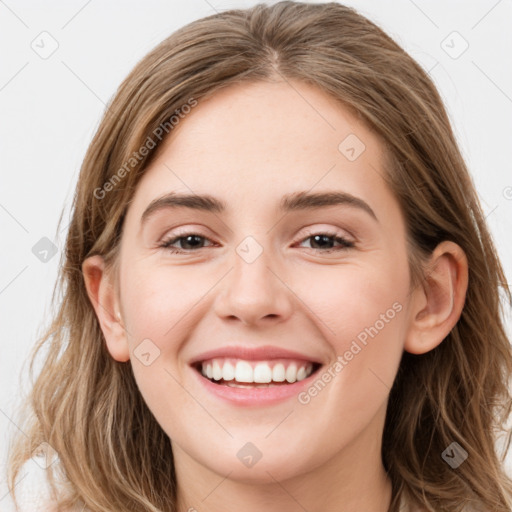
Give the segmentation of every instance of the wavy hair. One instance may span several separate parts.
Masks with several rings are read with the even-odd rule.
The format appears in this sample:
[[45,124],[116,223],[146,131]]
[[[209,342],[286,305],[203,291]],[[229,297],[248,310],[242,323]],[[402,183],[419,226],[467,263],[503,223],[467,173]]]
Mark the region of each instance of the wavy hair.
[[[250,81],[299,80],[314,85],[357,114],[379,137],[386,151],[385,179],[398,201],[406,223],[411,286],[419,286],[426,277],[424,263],[438,243],[449,239],[464,249],[469,265],[469,283],[463,311],[456,325],[438,347],[420,356],[404,352],[389,398],[382,445],[382,462],[393,483],[390,512],[396,512],[402,499],[426,510],[456,512],[469,505],[479,510],[510,512],[512,484],[502,465],[511,440],[508,433],[501,457],[496,442],[504,431],[511,411],[510,378],[512,374],[512,350],[504,328],[503,305],[512,305],[512,296],[471,179],[457,143],[442,101],[429,75],[379,27],[352,9],[337,3],[303,3],[287,1],[226,11],[194,21],[176,31],[143,58],[122,83],[107,108],[84,159],[73,200],[72,214],[53,297],[53,317],[31,353],[30,374],[33,386],[23,405],[24,434],[15,439],[9,454],[9,485],[15,495],[15,480],[23,463],[43,441],[57,450],[66,479],[66,493],[57,497],[64,508],[84,503],[91,511],[176,511],[177,490],[172,450],[167,436],[148,409],[136,385],[130,362],[118,363],[110,355],[86,289],[81,267],[87,257],[100,253],[110,269],[117,263],[124,216],[140,179],[161,144],[142,154],[139,148],[192,99],[199,102],[231,84]],[[454,471],[440,455],[454,441],[467,450],[468,458]],[[45,361],[34,380],[34,362],[40,353]],[[52,465],[47,476],[54,487]],[[107,182],[112,183],[107,195],[102,193]]]

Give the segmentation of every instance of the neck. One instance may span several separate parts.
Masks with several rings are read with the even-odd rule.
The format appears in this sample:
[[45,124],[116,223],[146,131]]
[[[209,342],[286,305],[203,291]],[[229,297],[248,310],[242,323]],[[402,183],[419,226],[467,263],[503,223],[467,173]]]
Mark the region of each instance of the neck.
[[281,512],[285,510],[306,510],[310,512],[318,512],[328,510],[336,510],[340,512],[358,512],[365,510],[376,512],[387,512],[391,501],[391,482],[383,467],[381,457],[382,421],[381,414],[351,443],[327,460],[324,464],[309,471],[284,480],[279,480],[270,474],[267,483],[254,483],[232,479],[227,475],[219,475],[199,463],[173,444],[178,487],[178,512],[195,512],[206,509],[210,512],[259,512],[263,509],[267,512]]

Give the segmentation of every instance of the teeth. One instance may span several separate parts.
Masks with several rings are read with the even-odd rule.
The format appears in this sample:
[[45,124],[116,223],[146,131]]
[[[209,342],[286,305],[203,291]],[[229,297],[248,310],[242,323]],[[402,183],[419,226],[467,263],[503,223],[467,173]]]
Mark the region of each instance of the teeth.
[[[299,361],[295,362],[288,360],[281,360],[269,362],[263,361],[255,362],[236,359],[217,358],[202,363],[201,373],[211,380],[218,381],[222,380],[227,381],[234,381],[227,384],[233,387],[266,387],[273,382],[284,383],[282,382],[292,383],[306,379],[312,372],[313,364]],[[251,386],[237,384],[254,384]]]
[[252,367],[248,362],[244,361],[237,361],[235,369],[235,381],[243,383],[248,383],[253,382],[253,371]]
[[223,375],[223,370],[220,366],[218,361],[214,360],[213,363],[213,379],[216,380],[221,380]]
[[235,368],[231,363],[227,362],[226,361],[223,367],[223,379],[226,381],[230,381],[234,379],[235,379]]
[[267,383],[271,382],[272,378],[272,371],[268,365],[264,363],[260,363],[255,366],[254,372],[253,381],[257,383]]
[[272,380],[276,382],[283,382],[285,379],[285,368],[283,364],[282,363],[278,363],[273,367],[272,374]]
[[299,381],[303,380],[306,376],[306,371],[304,367],[302,367],[298,369],[296,376],[297,381]]
[[287,382],[292,383],[296,381],[297,373],[297,367],[295,364],[291,364],[286,370],[286,378]]

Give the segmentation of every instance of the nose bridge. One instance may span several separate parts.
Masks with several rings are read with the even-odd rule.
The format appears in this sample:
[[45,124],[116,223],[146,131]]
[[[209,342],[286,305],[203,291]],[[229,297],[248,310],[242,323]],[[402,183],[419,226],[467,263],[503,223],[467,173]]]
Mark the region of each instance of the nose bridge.
[[232,261],[232,271],[217,302],[217,313],[222,316],[236,316],[245,323],[255,322],[266,317],[278,317],[282,319],[291,313],[291,303],[288,290],[277,276],[279,265],[277,261],[272,259],[271,250],[266,248],[254,236],[247,236],[236,246]]

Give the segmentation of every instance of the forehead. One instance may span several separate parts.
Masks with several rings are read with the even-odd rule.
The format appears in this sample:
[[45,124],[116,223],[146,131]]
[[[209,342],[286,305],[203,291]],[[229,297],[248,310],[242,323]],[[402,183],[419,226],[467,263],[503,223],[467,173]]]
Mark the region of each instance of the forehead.
[[386,201],[385,197],[375,197],[387,193],[382,178],[383,147],[378,137],[347,109],[330,96],[313,86],[299,82],[257,82],[233,85],[217,92],[193,108],[172,131],[159,150],[158,156],[148,168],[138,185],[131,209],[141,214],[144,207],[156,197],[170,191],[185,193],[210,193],[217,192],[225,197],[227,203],[241,208],[261,203],[263,197],[277,201],[286,193],[308,190],[340,189],[359,196],[373,197],[373,202]]
[[[223,156],[228,159],[232,153],[264,161],[266,155],[276,156],[280,154],[290,162],[313,151],[337,150],[342,139],[352,131],[357,133],[361,138],[371,138],[373,143],[378,141],[356,116],[338,101],[312,85],[297,81],[261,82],[236,84],[216,92],[209,98],[200,102],[173,130],[170,137],[164,143],[164,149],[173,146],[177,152],[187,148],[189,154],[196,156],[229,149]],[[288,152],[291,147],[294,153]]]

